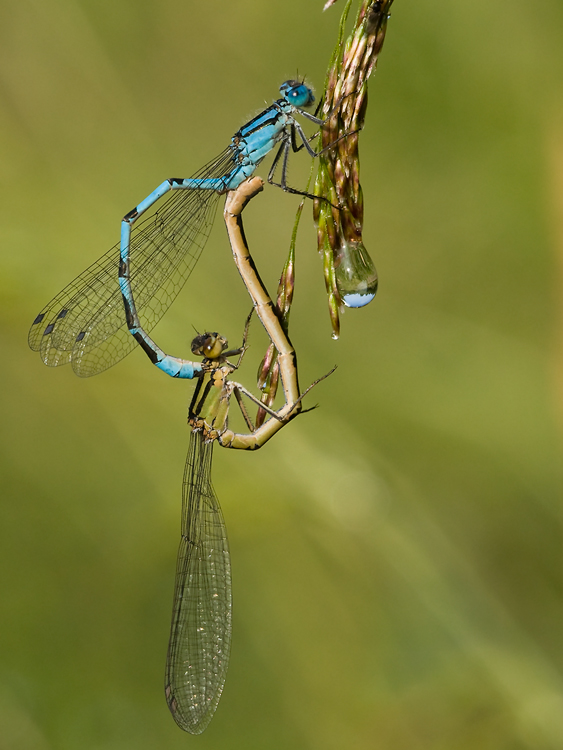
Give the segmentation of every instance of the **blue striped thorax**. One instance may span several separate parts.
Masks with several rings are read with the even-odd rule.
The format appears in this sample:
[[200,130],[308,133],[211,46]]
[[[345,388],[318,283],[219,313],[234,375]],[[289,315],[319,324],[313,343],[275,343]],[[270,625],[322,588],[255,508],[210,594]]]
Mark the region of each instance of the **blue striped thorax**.
[[290,80],[280,85],[280,92],[283,98],[276,101],[269,107],[243,126],[232,138],[232,145],[238,165],[233,171],[231,179],[226,186],[227,189],[234,189],[243,181],[254,173],[257,166],[274,148],[276,144],[284,138],[287,126],[294,120],[293,113],[300,108],[312,105],[315,100],[312,90],[302,82]]

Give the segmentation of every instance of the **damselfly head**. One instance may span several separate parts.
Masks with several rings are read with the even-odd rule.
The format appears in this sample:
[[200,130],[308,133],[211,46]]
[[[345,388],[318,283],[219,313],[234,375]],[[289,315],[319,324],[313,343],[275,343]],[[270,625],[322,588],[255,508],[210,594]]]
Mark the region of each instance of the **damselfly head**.
[[196,335],[191,344],[191,350],[194,355],[204,357],[208,359],[218,359],[228,346],[227,340],[216,332],[207,332]]
[[312,89],[302,82],[295,80],[289,80],[280,85],[280,92],[285,100],[290,104],[297,107],[307,107],[312,105],[315,100]]

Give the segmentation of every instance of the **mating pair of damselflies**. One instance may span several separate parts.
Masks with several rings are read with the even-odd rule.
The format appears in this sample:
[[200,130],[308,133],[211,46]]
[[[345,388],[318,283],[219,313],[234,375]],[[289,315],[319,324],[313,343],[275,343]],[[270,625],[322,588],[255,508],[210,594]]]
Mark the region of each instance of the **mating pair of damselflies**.
[[[189,414],[192,432],[184,480],[182,536],[178,560],[166,678],[166,699],[177,723],[187,731],[200,734],[210,721],[222,691],[228,661],[231,632],[231,589],[230,562],[224,522],[210,479],[212,442],[239,449],[257,449],[302,409],[294,351],[245,248],[240,215],[246,201],[262,187],[247,182],[266,155],[279,145],[267,180],[288,192],[315,197],[287,186],[287,165],[290,152],[305,148],[312,157],[317,156],[295,115],[302,115],[322,128],[324,122],[303,109],[315,102],[311,89],[301,81],[287,81],[280,87],[281,97],[237,132],[226,149],[190,179],[169,178],[122,219],[121,242],[94,263],[57,295],[36,318],[29,332],[29,344],[50,367],[70,363],[78,376],[92,376],[117,363],[139,343],[155,365],[173,377],[198,379]],[[240,350],[226,352],[226,342],[217,334],[206,334],[194,341],[193,352],[204,357],[203,363],[167,356],[148,334],[169,307],[193,269],[209,235],[220,193],[234,191],[227,223],[235,258],[257,312],[280,355],[280,368],[286,404],[255,430],[242,405],[242,394],[259,403],[247,390],[229,378],[238,365],[227,358],[244,354],[246,335]],[[232,433],[227,424],[231,395],[239,402],[249,430],[247,434]],[[275,169],[281,159],[281,182],[274,183]],[[159,201],[159,205],[150,217],[137,221]]]

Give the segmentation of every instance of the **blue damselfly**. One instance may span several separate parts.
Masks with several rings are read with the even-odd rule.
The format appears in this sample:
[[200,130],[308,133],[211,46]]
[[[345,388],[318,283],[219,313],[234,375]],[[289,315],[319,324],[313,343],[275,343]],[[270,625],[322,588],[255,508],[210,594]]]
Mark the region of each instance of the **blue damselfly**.
[[[233,137],[225,150],[189,179],[172,178],[164,182],[122,219],[121,241],[64,288],[36,317],[29,332],[29,346],[39,352],[44,362],[52,367],[71,363],[75,374],[85,377],[99,373],[118,362],[134,348],[136,341],[130,336],[125,322],[117,274],[120,257],[127,253],[131,258],[130,279],[140,317],[146,330],[150,331],[170,306],[192,271],[208,238],[214,218],[219,195],[235,188],[252,175],[262,160],[279,144],[278,150],[268,176],[268,181],[291,193],[309,195],[287,185],[287,164],[290,151],[306,149],[311,156],[316,155],[295,115],[300,115],[322,127],[323,121],[304,110],[314,102],[313,92],[304,82],[289,80],[280,86],[282,97],[242,127]],[[163,204],[147,218],[137,221],[160,200]],[[281,158],[281,182],[274,182],[275,170]]]

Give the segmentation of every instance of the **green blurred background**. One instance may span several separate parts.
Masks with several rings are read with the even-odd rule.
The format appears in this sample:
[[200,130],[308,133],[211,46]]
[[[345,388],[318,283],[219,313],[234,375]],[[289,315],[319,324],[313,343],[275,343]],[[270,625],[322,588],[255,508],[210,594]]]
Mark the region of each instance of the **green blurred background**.
[[[118,239],[120,217],[168,176],[188,176],[222,149],[237,128],[277,95],[278,84],[300,71],[320,90],[342,8],[321,14],[321,0],[210,2],[187,0],[3,0],[0,4],[0,245],[2,441],[0,531],[0,750],[169,748],[415,750],[563,748],[562,562],[560,433],[563,401],[563,331],[559,298],[563,274],[563,5],[560,0],[473,2],[396,0],[378,70],[372,80],[367,124],[360,143],[366,209],[365,240],[380,273],[380,292],[371,307],[344,314],[341,341],[332,341],[313,226],[308,217],[299,233],[296,299],[291,320],[303,387],[338,362],[339,368],[307,401],[322,407],[294,422],[257,455],[215,450],[214,481],[229,528],[234,578],[234,636],[230,670],[218,712],[205,734],[195,739],[177,729],[166,708],[162,687],[179,525],[181,480],[188,438],[185,416],[192,385],[162,377],[139,351],[97,379],[79,380],[70,369],[48,370],[25,343],[30,322],[50,298]],[[157,330],[157,339],[170,353],[186,357],[194,328],[220,330],[236,345],[250,304],[232,263],[219,215],[210,242],[185,291]],[[273,293],[288,245],[297,200],[270,187],[250,205],[245,215],[248,237],[261,273]],[[250,385],[267,340],[256,323],[242,381]],[[292,160],[292,184],[304,184],[310,162],[300,155]]]

